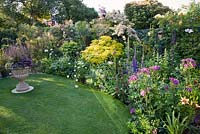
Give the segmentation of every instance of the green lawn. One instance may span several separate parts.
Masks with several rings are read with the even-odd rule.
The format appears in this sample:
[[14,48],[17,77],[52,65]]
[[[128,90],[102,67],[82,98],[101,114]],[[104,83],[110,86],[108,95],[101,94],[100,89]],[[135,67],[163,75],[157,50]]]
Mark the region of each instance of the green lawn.
[[0,80],[0,134],[124,134],[128,133],[127,125],[126,124],[128,120],[129,116],[128,109],[121,103],[110,96],[98,91],[93,90],[83,85],[79,85],[79,88],[74,88],[74,82],[65,78],[50,75],[42,74],[36,75],[31,75],[27,81],[30,85],[34,86],[34,90],[28,93],[24,94],[13,94],[10,92],[15,86],[17,82],[16,80],[8,78]]

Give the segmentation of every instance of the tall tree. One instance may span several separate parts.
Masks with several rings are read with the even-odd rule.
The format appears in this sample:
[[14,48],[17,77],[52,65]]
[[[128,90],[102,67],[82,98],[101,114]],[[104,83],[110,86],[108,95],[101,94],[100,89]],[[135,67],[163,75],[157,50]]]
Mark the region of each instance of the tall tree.
[[64,22],[67,18],[67,20],[71,19],[75,22],[81,20],[90,20],[97,17],[98,15],[94,8],[89,8],[84,5],[81,0],[4,0],[6,1],[0,0],[1,4],[5,12],[13,18],[19,19],[20,18],[29,18],[29,21],[33,22],[36,21],[40,20],[44,18],[51,18],[55,19],[59,22]]
[[53,13],[56,19],[60,22],[61,22],[67,19],[67,20],[72,19],[74,22],[79,21],[86,20],[90,20],[94,18],[98,17],[98,15],[94,8],[89,8],[85,6],[82,2],[83,1],[77,0],[57,0],[53,1],[49,1],[48,3],[50,6],[52,12],[53,10]]
[[135,26],[133,26],[137,29],[146,29],[150,27],[150,25],[155,25],[153,26],[157,27],[157,23],[155,18],[154,17],[155,15],[160,14],[162,15],[171,10],[169,7],[165,6],[164,6],[156,0],[143,0],[145,1],[141,1],[135,2],[127,3],[125,7],[125,13],[129,20],[135,24]]

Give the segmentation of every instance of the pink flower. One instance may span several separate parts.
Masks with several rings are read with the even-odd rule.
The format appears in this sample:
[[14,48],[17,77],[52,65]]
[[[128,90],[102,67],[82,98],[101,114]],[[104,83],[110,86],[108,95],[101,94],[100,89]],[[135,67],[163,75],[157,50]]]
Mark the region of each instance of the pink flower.
[[140,70],[139,68],[138,74],[145,74],[149,75],[150,73],[149,68],[141,68]]
[[187,59],[183,59],[181,60],[184,68],[195,68],[196,66],[196,61],[191,58],[185,58]]
[[140,95],[144,97],[146,95],[146,91],[145,90],[141,90],[140,93]]
[[152,132],[152,134],[157,134],[157,129],[154,129]]
[[136,75],[132,75],[131,77],[130,75],[128,82],[130,83],[134,81],[137,81],[138,77]]
[[155,71],[160,70],[160,66],[156,66],[158,65],[149,67],[149,69]]

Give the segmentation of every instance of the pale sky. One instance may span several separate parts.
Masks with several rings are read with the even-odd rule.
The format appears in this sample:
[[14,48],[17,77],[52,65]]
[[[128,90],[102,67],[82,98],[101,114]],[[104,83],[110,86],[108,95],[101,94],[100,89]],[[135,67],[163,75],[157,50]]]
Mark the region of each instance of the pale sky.
[[[93,7],[98,11],[100,6],[102,6],[106,8],[106,11],[118,10],[123,11],[125,4],[133,1],[141,1],[139,0],[83,0],[83,4],[84,3],[89,7]],[[168,6],[173,9],[177,9],[181,7],[182,4],[187,5],[192,1],[194,0],[159,0],[157,1],[164,3],[162,4]],[[200,0],[195,0],[196,2],[200,2]]]

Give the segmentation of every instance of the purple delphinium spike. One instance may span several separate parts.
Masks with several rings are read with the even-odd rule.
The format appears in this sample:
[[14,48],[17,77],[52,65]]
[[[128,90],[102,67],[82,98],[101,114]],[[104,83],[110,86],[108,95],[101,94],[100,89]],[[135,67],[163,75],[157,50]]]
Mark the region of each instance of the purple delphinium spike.
[[137,61],[134,57],[132,61],[133,72],[136,73],[138,69],[137,65]]

